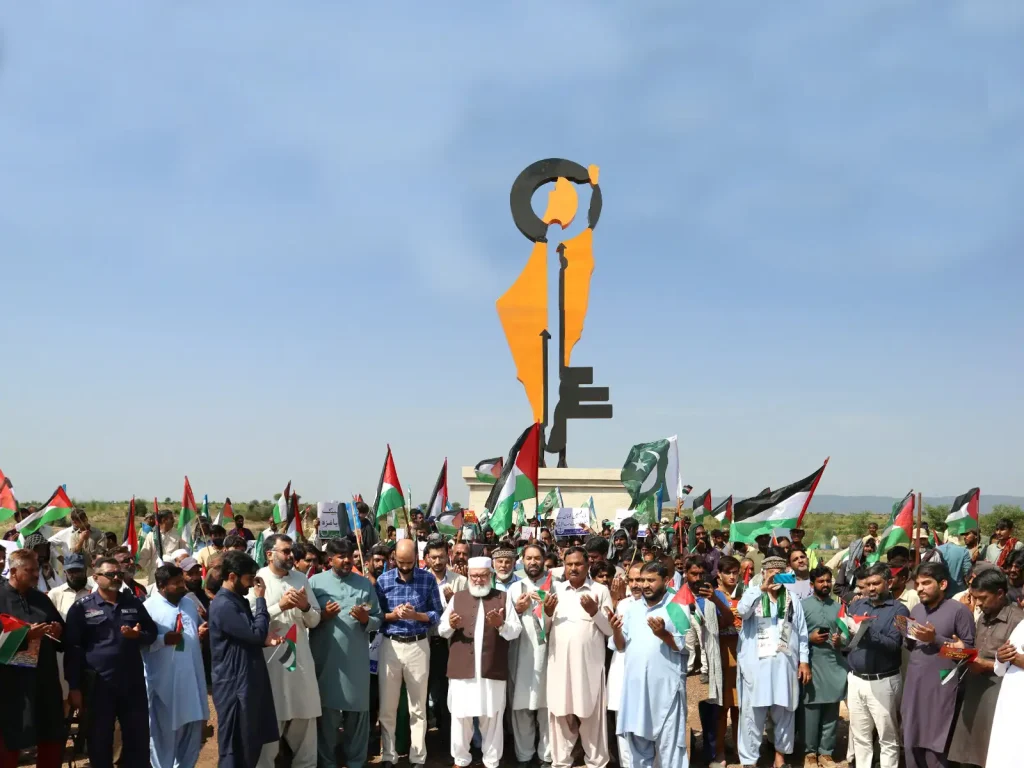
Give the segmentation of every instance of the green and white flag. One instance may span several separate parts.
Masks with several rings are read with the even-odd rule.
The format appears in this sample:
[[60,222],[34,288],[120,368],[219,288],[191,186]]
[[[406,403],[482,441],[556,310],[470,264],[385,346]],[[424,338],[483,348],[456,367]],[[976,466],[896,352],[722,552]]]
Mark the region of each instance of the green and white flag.
[[620,474],[620,480],[632,500],[631,508],[636,508],[642,500],[655,495],[660,487],[664,487],[666,500],[672,503],[684,496],[679,466],[677,436],[632,446]]
[[527,526],[527,519],[524,506],[521,501],[516,501],[513,506],[515,514],[515,525],[521,528]]
[[547,493],[540,503],[537,508],[537,517],[546,517],[549,513],[555,509],[559,509],[563,507],[560,489],[557,486]]
[[659,521],[659,513],[657,507],[657,494],[644,497],[635,508],[631,516],[636,520],[638,524],[648,525]]
[[589,512],[589,526],[593,532],[598,532],[598,520],[593,498],[591,495],[588,502]]

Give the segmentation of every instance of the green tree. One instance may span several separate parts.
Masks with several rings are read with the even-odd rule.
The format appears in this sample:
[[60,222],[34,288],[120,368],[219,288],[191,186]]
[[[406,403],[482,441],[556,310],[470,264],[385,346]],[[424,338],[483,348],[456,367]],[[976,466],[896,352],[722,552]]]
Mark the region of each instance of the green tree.
[[980,517],[980,525],[984,539],[983,543],[987,543],[988,537],[994,532],[997,522],[1001,519],[1008,519],[1012,521],[1014,525],[1014,532],[1019,534],[1024,527],[1024,510],[1019,505],[997,504],[992,509],[990,513]]
[[168,504],[172,503],[172,501],[171,497],[168,496],[164,498],[163,503]]
[[940,532],[945,531],[947,526],[945,522],[950,510],[950,505],[933,505],[925,503],[924,505],[923,520],[927,523],[930,530],[934,532]]
[[457,502],[450,502],[451,507],[453,511],[457,511],[462,509],[461,503]]
[[143,517],[148,513],[149,509],[148,505],[146,501],[140,499],[136,499],[135,505],[136,509],[136,514],[137,518]]

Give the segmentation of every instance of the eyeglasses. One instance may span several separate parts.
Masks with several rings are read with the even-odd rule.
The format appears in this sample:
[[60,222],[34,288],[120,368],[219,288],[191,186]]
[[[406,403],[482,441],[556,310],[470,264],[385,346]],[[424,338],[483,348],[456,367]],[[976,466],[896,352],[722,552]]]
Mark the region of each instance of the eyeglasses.
[[101,576],[111,580],[122,577],[122,571],[108,571],[106,572],[97,572],[95,576]]
[[290,548],[286,549],[276,549],[276,548],[270,551],[285,555],[290,555],[293,553],[293,549]]

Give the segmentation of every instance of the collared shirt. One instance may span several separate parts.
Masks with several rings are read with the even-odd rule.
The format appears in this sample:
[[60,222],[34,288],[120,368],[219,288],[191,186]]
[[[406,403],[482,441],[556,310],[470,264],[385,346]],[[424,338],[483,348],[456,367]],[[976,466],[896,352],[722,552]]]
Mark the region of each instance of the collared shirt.
[[1014,603],[1008,603],[997,613],[992,618],[982,613],[977,622],[975,643],[974,647],[979,651],[979,658],[991,661],[995,660],[996,651],[1007,641],[1011,632],[1024,618],[1024,610]]
[[[65,675],[70,689],[79,689],[85,669],[93,670],[106,680],[127,685],[136,684],[145,685],[141,648],[153,644],[158,629],[139,599],[123,591],[118,593],[117,603],[109,603],[97,592],[91,593],[71,606],[68,613],[64,638],[65,660]],[[120,631],[122,627],[133,627],[140,624],[141,632],[139,638],[132,640],[125,638]]]
[[417,612],[427,614],[428,622],[405,620],[385,621],[381,632],[388,637],[427,634],[430,627],[437,625],[444,609],[439,593],[437,580],[430,572],[419,568],[414,568],[410,581],[406,582],[399,578],[400,571],[396,568],[382,574],[375,585],[382,613],[386,615],[394,610],[397,606],[407,603]]
[[856,648],[846,656],[848,665],[852,671],[858,674],[879,674],[901,669],[903,637],[895,623],[895,618],[898,614],[909,618],[909,611],[903,604],[889,596],[879,606],[866,599],[857,600],[850,605],[847,612],[851,616],[874,616],[874,620]]

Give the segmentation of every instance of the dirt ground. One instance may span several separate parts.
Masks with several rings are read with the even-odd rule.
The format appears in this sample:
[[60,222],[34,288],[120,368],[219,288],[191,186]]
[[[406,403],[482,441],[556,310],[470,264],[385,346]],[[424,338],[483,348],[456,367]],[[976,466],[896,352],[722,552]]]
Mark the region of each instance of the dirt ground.
[[[697,704],[703,697],[706,687],[700,683],[697,675],[687,678],[688,724],[692,730],[699,731],[700,726],[697,711]],[[447,746],[439,743],[435,729],[428,734],[427,746],[428,750],[427,768],[451,768],[452,764]],[[217,768],[217,738],[211,734],[205,741],[197,768]],[[838,742],[835,757],[845,757],[847,741],[847,713],[843,704],[841,711]],[[700,753],[700,736],[699,732],[693,736],[695,747],[691,755],[691,766],[705,766]],[[729,768],[740,768],[730,734],[727,738],[729,762]],[[759,766],[768,766],[772,765],[772,753],[766,744]],[[514,768],[515,758],[508,746],[502,764]],[[803,768],[803,755],[790,757],[790,765]],[[371,755],[379,750],[379,743],[371,736]],[[216,715],[211,701],[211,725],[215,727]],[[86,759],[75,763],[80,768],[90,765]],[[285,768],[290,762],[286,758],[279,761],[280,768]],[[407,768],[408,764],[403,759],[396,768]],[[370,764],[379,763],[379,757],[372,756]],[[583,765],[582,755],[574,763],[578,766]],[[844,768],[847,764],[844,759],[837,763]],[[24,765],[34,765],[29,762]]]

